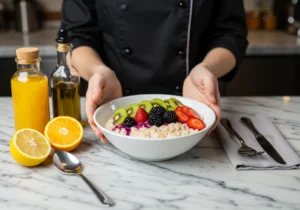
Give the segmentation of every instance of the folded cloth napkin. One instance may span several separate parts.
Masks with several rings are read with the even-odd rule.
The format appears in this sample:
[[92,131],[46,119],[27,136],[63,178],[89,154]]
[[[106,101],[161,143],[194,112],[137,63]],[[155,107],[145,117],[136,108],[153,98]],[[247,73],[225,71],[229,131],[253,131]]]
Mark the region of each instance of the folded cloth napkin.
[[[269,156],[266,152],[260,156],[252,157],[244,157],[238,154],[237,150],[241,147],[239,140],[234,136],[228,133],[226,129],[220,124],[216,130],[220,140],[233,166],[238,170],[253,170],[276,169],[300,169],[300,158],[288,142],[282,135],[272,122],[264,114],[260,114],[249,118],[250,118],[257,129],[273,146],[285,161],[287,163],[284,165],[278,163]],[[258,142],[255,138],[254,134],[241,122],[240,117],[242,116],[235,116],[224,113],[221,118],[227,118],[240,136],[244,139],[246,144],[254,149],[258,151],[264,151]]]

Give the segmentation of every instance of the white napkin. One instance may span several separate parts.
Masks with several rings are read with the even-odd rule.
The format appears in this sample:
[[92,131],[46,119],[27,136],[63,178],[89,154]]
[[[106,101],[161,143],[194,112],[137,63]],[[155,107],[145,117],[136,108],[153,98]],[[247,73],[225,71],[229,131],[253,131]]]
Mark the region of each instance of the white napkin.
[[[278,163],[269,156],[266,152],[260,156],[254,157],[244,157],[238,154],[237,150],[239,149],[241,145],[238,139],[234,136],[228,133],[226,129],[220,124],[216,130],[220,140],[233,166],[238,170],[251,170],[274,169],[300,169],[300,158],[290,145],[271,121],[263,114],[260,114],[249,118],[250,118],[257,129],[273,146],[285,161],[286,163],[285,165]],[[264,151],[258,142],[255,138],[254,134],[241,122],[240,117],[242,116],[235,116],[224,113],[221,118],[227,118],[240,136],[244,139],[246,144],[254,149],[258,151]]]

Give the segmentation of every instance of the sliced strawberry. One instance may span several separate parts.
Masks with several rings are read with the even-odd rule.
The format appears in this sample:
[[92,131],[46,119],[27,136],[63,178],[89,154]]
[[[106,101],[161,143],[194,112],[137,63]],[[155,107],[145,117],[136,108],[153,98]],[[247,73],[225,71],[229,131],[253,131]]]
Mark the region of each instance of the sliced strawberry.
[[181,111],[185,114],[187,114],[187,110],[191,107],[186,106],[182,106],[181,109]]
[[200,119],[200,118],[196,111],[191,108],[188,108],[186,112],[186,114],[190,117]]
[[181,106],[177,106],[175,110],[176,112],[176,110],[179,111],[183,111],[181,109],[183,108]]
[[203,121],[199,119],[195,118],[189,118],[187,122],[187,126],[190,128],[194,129],[201,130],[205,128],[205,125]]
[[146,111],[142,108],[139,108],[134,118],[136,122],[140,123],[138,122],[141,122],[142,123],[147,121],[148,119],[148,115]]
[[188,121],[189,117],[185,114],[182,112],[178,110],[175,110],[176,116],[179,122],[186,123]]

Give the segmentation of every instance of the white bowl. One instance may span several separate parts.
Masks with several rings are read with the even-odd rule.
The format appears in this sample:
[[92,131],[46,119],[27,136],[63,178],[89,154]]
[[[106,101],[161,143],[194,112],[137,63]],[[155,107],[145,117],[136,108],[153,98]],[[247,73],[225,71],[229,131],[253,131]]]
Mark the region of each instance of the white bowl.
[[[108,140],[110,142],[121,151],[137,159],[148,161],[160,161],[173,158],[189,150],[197,144],[205,135],[213,125],[216,119],[215,112],[206,105],[195,100],[171,95],[151,94],[144,95],[137,95],[120,98],[107,103],[99,107],[94,114],[94,120],[96,124],[100,129]],[[204,117],[204,123],[206,124],[206,128],[198,132],[186,136],[166,138],[141,138],[122,135],[109,130],[104,127],[109,118],[111,118],[115,110],[121,107],[125,107],[133,103],[137,103],[143,100],[150,100],[154,98],[166,99],[171,97],[176,98],[182,102],[183,104],[192,108],[199,114]]]

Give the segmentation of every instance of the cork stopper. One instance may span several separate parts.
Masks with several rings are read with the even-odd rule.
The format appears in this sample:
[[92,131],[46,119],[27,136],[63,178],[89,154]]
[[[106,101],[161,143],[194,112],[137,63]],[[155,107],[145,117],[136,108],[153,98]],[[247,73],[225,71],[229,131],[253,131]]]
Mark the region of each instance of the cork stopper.
[[30,47],[22,47],[24,48],[20,48],[16,50],[17,59],[22,60],[31,60],[38,59],[39,57],[39,50],[38,48]]

